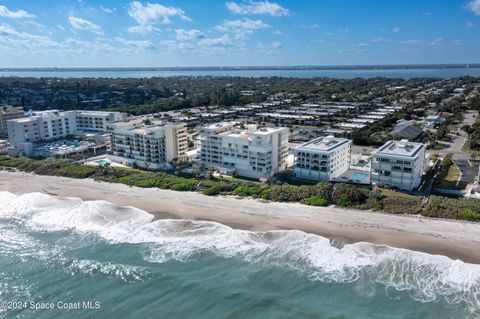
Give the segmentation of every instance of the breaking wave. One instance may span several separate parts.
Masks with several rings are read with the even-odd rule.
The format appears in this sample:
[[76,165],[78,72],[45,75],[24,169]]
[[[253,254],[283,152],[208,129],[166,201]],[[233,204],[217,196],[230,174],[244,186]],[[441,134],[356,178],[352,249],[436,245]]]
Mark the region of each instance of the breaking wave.
[[[150,262],[162,263],[170,260],[187,261],[207,252],[226,258],[236,257],[251,262],[286,266],[304,273],[312,280],[331,283],[355,282],[367,277],[375,283],[383,284],[386,288],[407,292],[414,299],[421,302],[433,302],[442,300],[455,304],[465,304],[473,314],[480,314],[480,265],[470,264],[446,257],[362,242],[353,244],[347,244],[340,248],[334,247],[327,238],[294,230],[285,230],[262,232],[256,232],[234,229],[216,222],[166,219],[154,220],[154,216],[142,210],[131,207],[119,207],[104,201],[83,201],[77,198],[62,198],[36,193],[17,195],[6,192],[0,192],[0,219],[13,219],[35,229],[50,231],[57,231],[69,229],[79,232],[93,233],[113,243],[147,244],[149,249],[145,259]],[[88,271],[107,273],[113,272],[114,266],[108,264],[93,264],[87,261]],[[131,270],[123,269],[121,274],[128,277]]]

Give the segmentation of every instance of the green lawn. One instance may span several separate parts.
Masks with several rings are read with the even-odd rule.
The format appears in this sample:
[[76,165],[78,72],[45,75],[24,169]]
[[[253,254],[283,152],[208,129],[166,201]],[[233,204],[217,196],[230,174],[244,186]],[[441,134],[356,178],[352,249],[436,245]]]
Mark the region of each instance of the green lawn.
[[460,177],[460,173],[458,168],[456,164],[452,164],[449,169],[446,177],[438,181],[437,185],[436,186],[437,188],[450,189],[463,189],[457,185],[457,182]]

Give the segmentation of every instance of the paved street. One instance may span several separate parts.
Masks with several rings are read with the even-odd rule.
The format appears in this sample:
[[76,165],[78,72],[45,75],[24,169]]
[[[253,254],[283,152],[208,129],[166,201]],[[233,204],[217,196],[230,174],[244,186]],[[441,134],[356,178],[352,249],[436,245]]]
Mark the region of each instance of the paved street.
[[470,183],[473,182],[478,173],[478,165],[473,166],[472,167],[468,161],[470,158],[470,153],[462,151],[462,148],[465,142],[467,137],[467,133],[460,129],[464,125],[472,125],[476,120],[479,114],[475,111],[470,111],[465,114],[464,119],[461,123],[456,126],[456,131],[460,134],[451,134],[452,138],[452,142],[450,143],[448,148],[441,150],[435,152],[443,156],[451,152],[454,163],[458,166],[461,173],[461,176],[459,181],[459,185],[464,187]]
[[450,135],[452,138],[452,142],[448,143],[449,147],[441,150],[434,151],[442,156],[452,152],[453,159],[466,160],[470,159],[470,154],[461,150],[465,142],[467,137],[467,133],[460,129],[464,125],[472,125],[476,121],[478,114],[476,111],[470,111],[465,113],[464,119],[461,123],[457,125],[457,129],[458,135],[454,133]]

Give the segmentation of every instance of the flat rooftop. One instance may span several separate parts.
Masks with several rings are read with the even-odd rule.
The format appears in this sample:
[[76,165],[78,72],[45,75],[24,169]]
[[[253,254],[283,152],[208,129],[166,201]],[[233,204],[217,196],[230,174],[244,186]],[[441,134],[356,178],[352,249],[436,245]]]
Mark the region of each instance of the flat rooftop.
[[243,129],[234,129],[218,134],[221,136],[226,136],[242,138],[248,138],[252,136],[259,135],[268,135],[272,133],[277,132],[285,128],[281,127],[261,127],[263,128],[258,128],[253,130]]
[[378,155],[393,155],[400,156],[413,157],[426,145],[421,143],[410,142],[406,140],[399,141],[389,141],[379,148],[372,153]]
[[9,121],[20,123],[24,123],[32,121],[34,119],[39,118],[37,117],[23,117],[25,118],[20,118],[8,120]]
[[231,126],[232,127],[238,123],[239,122],[235,122],[229,121],[231,122],[223,122],[213,123],[208,125],[203,128],[208,129],[217,129],[219,128]]
[[350,142],[350,140],[343,138],[337,138],[333,136],[328,136],[326,137],[320,137],[305,143],[297,147],[299,149],[308,150],[329,151],[337,147]]

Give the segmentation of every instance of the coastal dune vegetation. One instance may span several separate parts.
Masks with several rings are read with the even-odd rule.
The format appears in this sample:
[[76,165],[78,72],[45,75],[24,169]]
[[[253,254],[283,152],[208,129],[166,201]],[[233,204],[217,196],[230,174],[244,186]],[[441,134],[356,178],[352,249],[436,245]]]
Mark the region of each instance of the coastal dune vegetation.
[[92,178],[98,181],[117,183],[144,188],[157,188],[178,191],[196,191],[208,196],[229,195],[254,198],[267,201],[300,203],[312,206],[322,206],[335,205],[341,207],[379,211],[396,214],[419,214],[430,217],[476,221],[480,221],[480,200],[463,198],[455,199],[438,196],[431,196],[426,204],[423,197],[379,188],[374,189],[346,184],[321,183],[304,185],[294,185],[280,182],[264,183],[246,180],[214,178],[211,174],[183,175],[177,175],[166,172],[156,172],[127,168],[115,168],[108,166],[90,166],[82,165],[67,159],[34,159],[23,157],[0,156],[0,169],[9,170],[16,170],[34,173],[40,175],[49,175],[76,178]]

